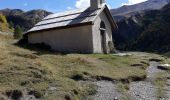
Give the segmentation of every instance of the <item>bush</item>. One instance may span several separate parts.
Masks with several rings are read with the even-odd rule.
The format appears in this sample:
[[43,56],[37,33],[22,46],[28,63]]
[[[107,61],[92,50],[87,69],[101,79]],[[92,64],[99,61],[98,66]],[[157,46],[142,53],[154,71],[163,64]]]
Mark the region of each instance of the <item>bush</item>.
[[109,41],[108,44],[110,52],[111,53],[115,53],[116,52],[116,48],[115,50],[114,45],[112,41]]
[[17,25],[14,31],[14,38],[17,39],[21,39],[23,35],[23,33],[21,27]]

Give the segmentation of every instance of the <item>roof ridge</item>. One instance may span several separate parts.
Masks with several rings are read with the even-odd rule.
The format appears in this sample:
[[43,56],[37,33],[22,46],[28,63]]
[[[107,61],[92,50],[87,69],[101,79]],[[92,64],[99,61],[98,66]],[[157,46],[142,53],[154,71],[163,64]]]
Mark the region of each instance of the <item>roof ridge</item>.
[[[66,19],[68,20],[63,20],[54,22],[46,23],[46,24],[34,25],[37,26],[41,26],[51,24],[62,22],[66,21],[73,20],[73,19]],[[96,15],[98,14],[92,14],[94,15],[80,17],[78,18],[74,18],[75,21],[76,20],[81,19],[87,17],[91,17]]]
[[67,11],[67,13],[63,12],[64,13],[58,13],[52,14],[48,16],[35,25],[33,28],[28,31],[29,32],[33,32],[43,30],[54,28],[67,27],[79,25],[84,25],[88,23],[89,24],[93,24],[93,21],[94,17],[98,16],[98,13],[100,13],[102,9],[103,8],[93,9],[93,10],[89,8],[85,8],[87,9],[80,9]]
[[[82,11],[76,13],[72,13],[72,14],[65,14],[65,15],[61,15],[56,17],[52,17],[52,18],[45,18],[40,21],[45,21],[45,20],[55,19],[55,18],[59,18],[59,17],[66,17],[66,16],[75,15],[75,14],[79,14],[81,13],[84,12],[85,14],[86,12],[92,12],[92,11],[95,11],[98,10],[102,8],[96,9],[95,10],[89,10],[89,8],[86,8],[86,9],[82,9]],[[59,14],[59,13],[51,14],[51,15]],[[74,11],[74,10],[70,10],[70,13],[71,11]],[[78,9],[77,9],[78,10]],[[76,11],[76,10],[75,10]],[[84,11],[83,11],[84,10]],[[66,11],[67,12],[67,11]],[[64,13],[64,12],[63,12]],[[62,14],[62,13],[61,13]],[[50,16],[50,15],[49,15]],[[48,16],[47,17],[48,17]]]

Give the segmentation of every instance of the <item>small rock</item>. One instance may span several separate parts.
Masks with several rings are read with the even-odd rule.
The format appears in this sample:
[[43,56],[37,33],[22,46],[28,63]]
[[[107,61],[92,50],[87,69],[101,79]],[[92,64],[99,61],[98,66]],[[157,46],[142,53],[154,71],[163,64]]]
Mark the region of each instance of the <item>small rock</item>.
[[49,87],[48,91],[49,90],[50,91],[54,91],[58,89],[55,87]]
[[115,97],[114,100],[119,100],[119,98],[117,97]]
[[116,56],[131,56],[133,54],[127,53],[119,53],[115,54],[112,55]]
[[162,70],[170,70],[170,65],[168,64],[161,64],[157,66],[159,67],[158,68]]

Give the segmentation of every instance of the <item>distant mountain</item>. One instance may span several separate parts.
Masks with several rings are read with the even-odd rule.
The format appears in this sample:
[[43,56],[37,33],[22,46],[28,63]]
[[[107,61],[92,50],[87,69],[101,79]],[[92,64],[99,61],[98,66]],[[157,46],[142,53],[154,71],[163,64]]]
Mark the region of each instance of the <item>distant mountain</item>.
[[1,13],[6,16],[7,19],[9,23],[13,23],[15,28],[16,25],[18,25],[22,27],[24,31],[26,31],[31,28],[39,21],[48,15],[52,13],[44,10],[33,10],[25,12],[19,9],[2,9],[4,10],[0,10],[0,14]]
[[116,9],[112,9],[111,12],[113,16],[114,16],[117,21],[118,19],[118,21],[127,17],[131,17],[129,16],[134,15],[137,13],[142,13],[143,11],[154,10],[158,10],[160,9],[170,2],[170,0],[148,0],[148,1],[133,5],[125,5],[121,7]]
[[122,20],[117,23],[119,28],[119,29],[114,32],[113,33],[113,39],[114,37],[116,47],[120,50],[136,50],[141,51],[160,52],[166,52],[170,51],[170,27],[169,29],[170,23],[170,3],[166,5],[166,6],[159,10],[150,10],[146,11],[141,14],[139,14],[139,13],[128,18],[126,18]]

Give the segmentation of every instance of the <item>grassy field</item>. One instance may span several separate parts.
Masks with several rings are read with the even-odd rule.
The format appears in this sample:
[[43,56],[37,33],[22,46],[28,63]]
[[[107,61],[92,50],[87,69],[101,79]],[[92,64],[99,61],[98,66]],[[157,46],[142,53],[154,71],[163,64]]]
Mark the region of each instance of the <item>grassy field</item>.
[[13,44],[17,42],[9,37],[0,36],[0,53],[1,51],[0,58],[0,97],[6,98],[10,93],[14,91],[19,94],[24,91],[31,93],[37,98],[41,98],[47,100],[62,100],[64,99],[69,100],[74,99],[72,100],[77,100],[82,99],[88,97],[96,93],[96,87],[92,84],[82,84],[78,81],[86,81],[107,80],[119,82],[128,82],[132,81],[141,80],[146,77],[146,72],[145,70],[148,65],[149,59],[154,58],[164,59],[167,62],[170,62],[169,59],[165,59],[166,58],[159,55],[146,53],[131,52],[132,56],[125,56],[123,57],[110,54],[107,55],[103,54],[60,54],[58,53],[39,50],[24,49],[24,48],[15,45]]

